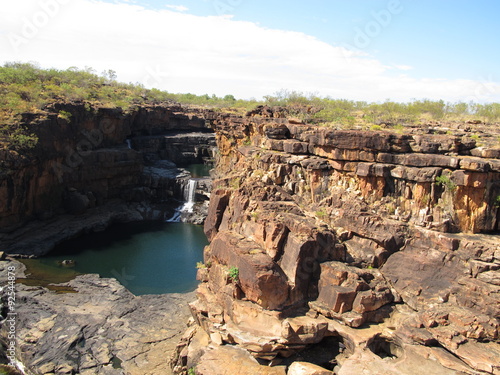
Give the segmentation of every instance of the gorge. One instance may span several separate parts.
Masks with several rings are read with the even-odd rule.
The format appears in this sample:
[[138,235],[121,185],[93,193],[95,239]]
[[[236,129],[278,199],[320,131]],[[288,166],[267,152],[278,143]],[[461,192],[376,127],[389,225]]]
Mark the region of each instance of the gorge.
[[[2,231],[0,239],[8,252],[27,255],[43,255],[63,240],[74,237],[82,233],[102,230],[113,222],[124,222],[138,220],[164,220],[172,217],[174,210],[183,200],[190,177],[189,171],[178,167],[202,162],[212,158],[215,147],[214,133],[205,125],[206,119],[194,113],[185,113],[180,106],[142,107],[137,111],[126,114],[116,109],[98,108],[89,111],[82,103],[54,104],[54,112],[41,118],[25,118],[27,126],[40,138],[38,146],[27,155],[20,156],[3,150],[2,159],[1,201],[0,224]],[[71,114],[71,120],[62,119],[56,114],[63,110]],[[200,195],[210,189],[205,180],[200,186]],[[30,233],[29,240],[25,236],[26,231]],[[57,223],[64,222],[63,229]]]
[[[126,113],[120,109],[90,108],[83,103],[64,102],[53,105],[46,114],[24,114],[23,124],[37,134],[39,141],[36,148],[21,154],[4,149],[1,156],[0,201],[0,235],[1,251],[22,257],[41,256],[70,239],[77,241],[87,233],[110,237],[108,226],[139,222],[150,227],[164,225],[173,228],[183,224],[175,223],[160,224],[171,217],[183,203],[193,173],[200,173],[196,164],[212,162],[215,145],[214,132],[206,126],[206,119],[177,105],[144,106]],[[169,366],[162,353],[172,351],[187,319],[187,302],[192,299],[192,294],[178,294],[135,296],[122,285],[127,285],[133,290],[128,279],[154,278],[156,283],[165,278],[168,267],[182,271],[180,258],[190,258],[189,281],[178,276],[177,284],[188,283],[191,291],[195,284],[195,264],[188,253],[182,254],[188,243],[179,248],[171,238],[168,243],[174,253],[166,267],[159,270],[167,251],[138,263],[139,249],[129,249],[127,262],[132,267],[110,267],[111,274],[122,283],[92,275],[79,276],[61,286],[42,287],[16,284],[17,354],[28,373],[117,373],[169,373]],[[179,220],[196,223],[204,219],[211,180],[197,175],[197,187],[192,193],[198,202],[191,212],[183,213]],[[27,272],[23,264],[9,258],[0,264],[2,281],[7,280],[9,268],[14,268],[16,279],[21,283]],[[141,276],[132,270],[152,261],[156,268],[144,269]],[[7,338],[7,333],[2,340],[2,348],[6,348]],[[2,294],[6,305],[8,290],[4,289]],[[175,232],[190,236],[184,228]],[[78,259],[75,269],[85,265]],[[58,115],[62,111],[67,114],[64,118]],[[104,262],[96,257],[93,262]],[[60,331],[67,333],[62,339]]]
[[[277,109],[262,107],[243,115],[177,106],[144,106],[127,115],[116,109],[97,108],[90,111],[78,103],[58,103],[48,118],[25,117],[26,125],[39,136],[39,144],[31,156],[4,154],[0,184],[0,239],[4,252],[21,256],[45,254],[62,241],[88,232],[104,230],[110,223],[171,218],[190,178],[174,164],[185,165],[215,156],[217,165],[211,179],[197,194],[211,199],[200,206],[209,243],[197,276],[200,282],[195,295],[133,296],[115,281],[90,275],[79,277],[67,284],[78,293],[62,294],[20,286],[19,358],[35,374],[166,374],[169,366],[165,354],[175,348],[166,338],[184,333],[170,363],[175,373],[218,374],[413,374],[499,374],[500,220],[500,149],[479,147],[464,130],[445,135],[431,129],[409,129],[404,133],[380,131],[343,130],[307,125]],[[64,331],[66,336],[53,350],[48,347]],[[193,318],[185,332],[187,301]],[[57,116],[60,109],[72,114],[70,122]]]

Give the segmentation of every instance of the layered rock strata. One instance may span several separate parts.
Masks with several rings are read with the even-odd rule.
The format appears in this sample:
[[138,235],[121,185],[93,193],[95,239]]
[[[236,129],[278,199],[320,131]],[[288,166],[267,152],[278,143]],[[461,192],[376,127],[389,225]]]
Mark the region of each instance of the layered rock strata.
[[[91,108],[81,103],[56,103],[43,115],[26,114],[23,119],[24,126],[39,137],[39,142],[35,149],[21,155],[13,152],[2,151],[0,157],[0,238],[2,250],[25,255],[38,255],[48,251],[58,242],[92,230],[101,230],[114,221],[150,220],[165,219],[172,216],[174,208],[183,201],[190,174],[180,167],[192,163],[202,163],[213,157],[215,146],[214,134],[207,124],[207,119],[214,115],[209,111],[189,110],[178,105],[160,106],[142,106],[125,114],[121,109]],[[26,237],[26,228],[35,229],[33,236]],[[33,237],[39,241],[34,248],[25,241],[33,242]],[[64,118],[58,115],[62,111],[69,114]]]
[[[473,141],[465,137],[337,130],[306,125],[269,112],[266,116],[254,112],[245,117],[227,116],[214,121],[220,152],[205,231],[212,244],[205,250],[205,267],[199,270],[197,298],[190,306],[198,326],[190,329],[179,346],[173,365],[178,374],[194,368],[197,374],[217,374],[216,358],[227,358],[219,364],[224,367],[235,357],[247,373],[293,373],[309,349],[321,347],[329,359],[308,360],[336,374],[408,374],[419,373],[460,374],[500,373],[499,319],[500,217],[500,158],[480,157]],[[244,358],[241,348],[268,368]]]

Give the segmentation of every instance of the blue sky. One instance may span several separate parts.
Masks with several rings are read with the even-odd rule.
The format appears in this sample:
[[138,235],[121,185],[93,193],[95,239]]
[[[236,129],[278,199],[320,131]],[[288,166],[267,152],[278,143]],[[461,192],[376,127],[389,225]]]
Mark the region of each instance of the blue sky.
[[[363,50],[376,57],[384,60],[414,67],[418,76],[432,78],[463,78],[476,79],[482,74],[500,73],[500,42],[497,38],[500,34],[500,2],[496,1],[432,0],[401,0],[394,2],[396,9],[401,11],[396,14],[391,14],[390,22],[376,37],[370,38],[370,43]],[[302,32],[333,45],[350,45],[355,47],[355,39],[358,34],[363,33],[367,24],[377,20],[373,14],[386,11],[391,1],[369,0],[340,0],[278,1],[250,0],[229,0],[225,1],[199,0],[176,2],[185,6],[193,13],[200,15],[215,15],[221,9],[234,16],[234,20],[251,21],[265,27]],[[147,6],[163,8],[166,3],[162,1],[141,1]]]
[[276,1],[250,0],[189,0],[185,1],[135,0],[23,0],[23,4],[5,3],[0,16],[0,63],[7,61],[37,61],[44,67],[90,66],[98,70],[115,69],[120,80],[140,83],[172,92],[214,93],[218,95],[233,94],[240,98],[259,97],[284,89],[313,93],[323,96],[372,101],[395,100],[402,101],[425,98],[452,101],[500,102],[500,50],[497,38],[500,33],[500,1],[427,0],[343,0]]

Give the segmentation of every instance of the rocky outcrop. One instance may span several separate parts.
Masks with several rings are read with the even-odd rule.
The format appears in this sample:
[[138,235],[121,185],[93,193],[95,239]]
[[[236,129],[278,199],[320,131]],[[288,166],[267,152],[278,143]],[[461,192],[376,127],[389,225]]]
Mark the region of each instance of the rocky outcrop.
[[27,257],[32,256],[41,256],[47,254],[57,245],[68,239],[77,237],[86,233],[104,231],[111,223],[122,222],[140,221],[154,213],[149,212],[149,207],[129,205],[118,201],[113,201],[98,207],[91,209],[80,215],[63,214],[54,218],[41,221],[33,221],[28,223],[19,229],[11,233],[3,235],[1,244],[8,253]]
[[338,374],[368,373],[412,374],[417,366],[419,373],[457,374],[500,373],[500,311],[498,306],[500,255],[499,227],[500,163],[493,152],[488,158],[480,157],[472,140],[459,136],[335,130],[305,125],[295,120],[256,111],[245,117],[227,116],[214,120],[219,154],[205,231],[212,244],[205,250],[205,267],[198,272],[197,300],[189,305],[197,324],[206,334],[207,349],[191,348],[188,338],[180,344],[172,365],[179,374],[192,367],[200,374],[220,374],[214,358],[240,358],[242,352],[226,345],[244,349],[261,362],[293,374],[299,371],[302,353],[321,347],[329,354],[329,360],[315,364]]
[[[182,166],[192,163],[208,162],[214,155],[215,139],[206,119],[212,117],[212,112],[192,110],[175,105],[143,106],[125,113],[121,109],[93,108],[81,103],[58,103],[48,108],[48,112],[41,115],[25,114],[23,120],[26,127],[38,136],[39,142],[35,149],[22,155],[11,152],[2,151],[0,162],[0,239],[3,250],[12,253],[36,255],[49,250],[60,241],[97,228],[103,229],[112,222],[151,219],[165,220],[173,215],[175,209],[184,199],[184,194],[190,175]],[[35,228],[35,237],[40,240],[38,233],[66,220],[73,224],[42,235],[46,237],[46,241],[37,245],[31,250],[33,238],[26,238],[26,228]],[[65,111],[69,119],[58,116],[58,111]],[[114,208],[120,204],[124,212],[118,213]],[[93,223],[88,223],[88,216],[94,216]]]
[[[177,348],[171,365],[177,373],[219,374],[224,372],[285,374],[333,372],[337,374],[369,373],[400,374],[424,373],[455,374],[500,374],[499,270],[500,266],[500,161],[497,150],[479,148],[465,135],[374,132],[332,129],[302,124],[298,119],[287,119],[286,111],[263,107],[243,117],[206,111],[182,114],[178,107],[143,107],[126,115],[116,110],[86,111],[83,106],[64,105],[60,108],[72,113],[71,123],[54,115],[37,123],[36,118],[26,119],[44,140],[30,157],[5,156],[0,186],[0,226],[5,231],[0,239],[18,252],[43,251],[36,243],[55,243],[88,230],[103,229],[110,221],[162,215],[152,204],[182,195],[189,177],[165,158],[171,154],[189,160],[210,156],[209,147],[184,149],[181,144],[206,134],[207,122],[215,131],[219,153],[204,230],[211,242],[198,273],[196,300],[189,305],[194,321]],[[73,342],[61,341],[60,352],[70,352],[69,366],[81,370],[123,371],[125,361],[134,360],[139,338],[132,333],[133,341],[113,346],[114,332],[105,343],[110,355],[87,361],[80,346],[101,339],[92,329],[75,330]],[[107,321],[97,320],[96,324],[104,327],[121,326],[125,317],[141,318],[134,311],[144,312],[138,299],[130,299],[115,287],[104,299],[118,297],[129,302],[132,309],[101,307]],[[48,296],[56,304],[75,306],[70,297],[39,292],[25,296],[29,306],[48,303]],[[75,316],[65,310],[52,319],[61,319],[61,324],[78,327]],[[91,290],[102,281],[75,279],[72,287]],[[51,336],[52,328],[39,335],[27,320],[22,324],[40,340]],[[46,357],[47,371],[57,371],[62,362]],[[28,363],[37,362],[30,357],[30,335],[25,344]],[[109,219],[97,220],[93,213],[101,210]],[[131,373],[141,366],[138,361],[126,368]],[[32,321],[40,321],[33,312],[25,311]],[[196,131],[192,138],[185,138],[185,130]],[[158,327],[169,323],[159,317]]]
[[214,133],[205,131],[206,132],[184,131],[171,131],[161,135],[149,136],[139,136],[130,139],[131,147],[140,151],[147,160],[154,160],[159,158],[164,160],[168,160],[180,166],[184,166],[190,164],[199,164],[205,161],[210,161],[214,159],[216,147]]
[[[66,284],[65,293],[57,293],[41,287],[30,287],[20,284],[16,284],[15,323],[17,338],[16,346],[18,358],[31,374],[114,374],[118,375],[131,374],[144,375],[171,374],[166,358],[174,349],[184,329],[189,312],[186,303],[193,299],[193,294],[178,294],[134,296],[114,279],[102,279],[97,275],[80,276]],[[22,264],[14,261],[0,261],[0,276],[3,286],[7,283],[7,267],[15,267],[17,278],[22,276]],[[7,306],[7,290],[3,290],[2,297],[5,306]],[[2,326],[2,336],[7,337],[8,324]],[[1,313],[8,313],[4,308]]]

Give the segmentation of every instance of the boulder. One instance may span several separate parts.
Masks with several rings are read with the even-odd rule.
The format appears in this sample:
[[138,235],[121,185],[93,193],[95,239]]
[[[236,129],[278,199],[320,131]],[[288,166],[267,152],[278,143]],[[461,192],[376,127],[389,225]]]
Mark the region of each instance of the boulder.
[[242,375],[286,375],[285,367],[279,366],[275,367],[261,366],[254,357],[252,357],[246,350],[232,346],[224,345],[209,350],[201,357],[199,362],[195,368],[196,375],[231,375],[235,374]]
[[328,323],[327,319],[321,318],[312,318],[308,316],[297,316],[299,317],[287,318],[282,322],[282,330],[281,334],[282,338],[282,342],[289,344],[305,344],[318,343],[326,336],[328,329]]
[[67,212],[73,215],[80,215],[84,213],[90,205],[90,201],[87,195],[80,193],[74,189],[68,191],[64,199],[64,205]]
[[231,193],[227,190],[220,189],[212,191],[211,195],[211,199],[209,207],[207,216],[204,223],[204,230],[206,235],[209,240],[212,240],[215,236],[218,230],[222,220],[224,212],[227,207]]
[[285,124],[269,124],[271,125],[264,126],[264,132],[267,138],[275,140],[281,140],[286,139],[290,136],[290,132],[288,128]]
[[272,310],[281,307],[289,299],[289,288],[286,276],[281,269],[263,249],[256,243],[232,232],[227,232],[219,232],[212,242],[210,249],[211,261],[220,263],[238,270],[238,282],[246,298],[260,305],[265,308]]

